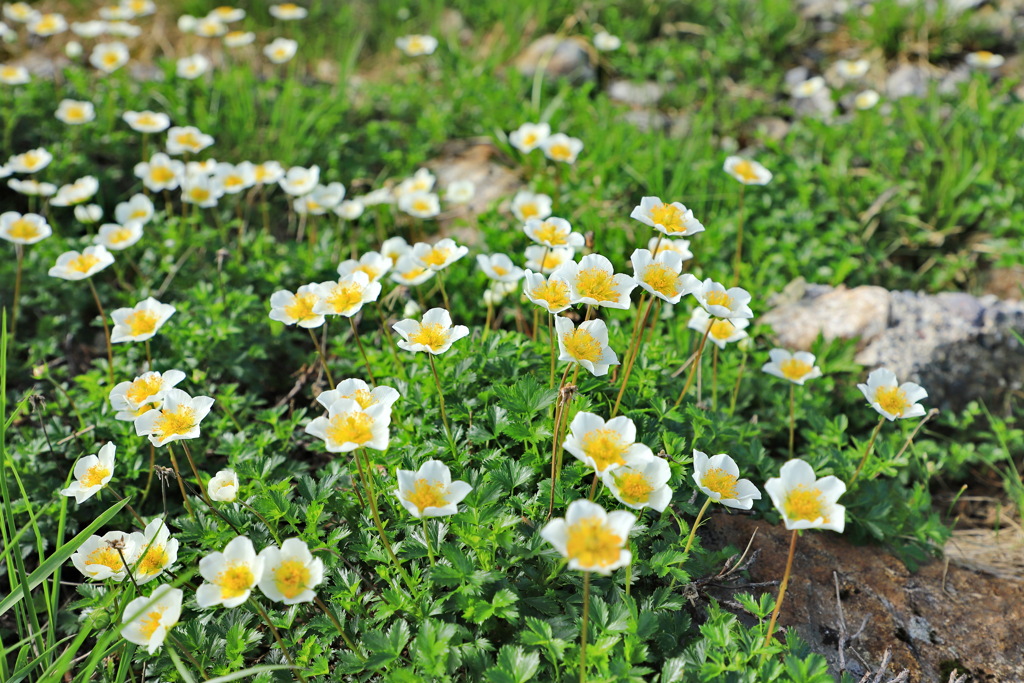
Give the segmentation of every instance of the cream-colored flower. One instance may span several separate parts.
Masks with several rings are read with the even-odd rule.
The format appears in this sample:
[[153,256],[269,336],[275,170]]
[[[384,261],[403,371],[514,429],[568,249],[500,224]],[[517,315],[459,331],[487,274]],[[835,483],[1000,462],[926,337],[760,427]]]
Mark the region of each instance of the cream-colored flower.
[[289,538],[284,541],[281,547],[271,546],[263,549],[258,555],[264,561],[263,573],[258,585],[262,593],[271,600],[289,605],[311,602],[315,599],[314,588],[324,581],[324,566],[322,560],[313,556],[305,542],[297,538]]
[[396,45],[402,52],[408,56],[419,56],[432,54],[436,49],[438,45],[437,39],[429,35],[407,35],[396,39]]
[[337,269],[339,276],[345,277],[355,272],[364,272],[371,282],[378,282],[393,267],[392,259],[380,252],[371,251],[362,255],[358,260],[350,259],[342,262]]
[[36,148],[20,154],[13,155],[8,159],[7,166],[13,173],[24,174],[33,174],[47,167],[54,158],[45,148]]
[[547,158],[554,161],[570,164],[575,163],[578,155],[583,150],[583,142],[576,138],[570,137],[562,133],[558,133],[550,136],[543,141],[540,146]]
[[347,220],[355,220],[362,216],[365,210],[365,206],[361,200],[357,199],[341,201],[334,209],[335,214],[341,218]]
[[636,249],[631,256],[631,262],[633,266],[635,283],[652,295],[670,304],[678,303],[680,298],[700,286],[700,282],[691,274],[682,274],[682,258],[675,251],[663,251],[657,258],[652,257],[651,252],[645,249]]
[[526,190],[520,190],[513,198],[510,206],[513,214],[518,220],[524,222],[532,218],[545,219],[551,216],[552,210],[552,199],[548,195],[532,193]]
[[727,344],[739,341],[749,336],[745,329],[749,326],[749,320],[744,318],[726,319],[714,318],[702,308],[695,308],[688,323],[688,328],[695,330],[702,335],[706,334],[709,341],[724,350]]
[[391,280],[397,283],[408,286],[415,286],[420,284],[433,277],[436,271],[423,265],[420,261],[414,258],[410,252],[401,256],[395,264],[390,276]]
[[355,400],[363,410],[375,405],[382,405],[389,410],[401,396],[396,389],[386,386],[378,386],[371,389],[365,381],[354,378],[348,378],[339,383],[335,389],[322,392],[316,397],[317,402],[321,404],[328,411],[336,401],[343,399]]
[[298,45],[297,41],[286,38],[280,37],[275,39],[264,47],[263,53],[273,64],[281,64],[290,61],[296,54]]
[[34,244],[52,235],[52,229],[45,219],[41,215],[33,213],[22,214],[12,211],[0,213],[0,238],[15,244],[26,245]]
[[131,18],[135,18],[153,15],[156,13],[156,3],[152,0],[122,0],[121,7],[128,10],[131,14]]
[[966,63],[971,67],[978,68],[994,69],[1002,66],[1005,62],[1005,57],[985,50],[969,53],[965,58]]
[[403,237],[397,236],[385,240],[382,244],[380,249],[380,253],[391,260],[392,264],[397,264],[401,257],[407,255],[411,255],[412,248]]
[[64,123],[70,125],[81,125],[95,120],[95,110],[92,102],[64,99],[60,101],[55,117]]
[[217,164],[213,175],[216,182],[220,184],[226,194],[238,194],[256,185],[255,168],[250,162],[243,162],[236,165],[224,162]]
[[445,192],[445,200],[451,203],[458,204],[465,204],[471,201],[475,195],[476,189],[476,185],[470,180],[457,180],[448,185]]
[[28,31],[34,35],[42,37],[46,37],[59,34],[64,32],[68,29],[68,24],[64,16],[58,13],[47,13],[38,15],[35,19],[27,24]]
[[653,196],[642,197],[640,204],[631,211],[630,217],[651,227],[668,236],[688,236],[704,231],[704,227],[694,216],[693,212],[679,202],[667,203],[662,202],[660,198]]
[[540,532],[541,537],[553,545],[560,554],[568,559],[568,569],[610,575],[614,570],[629,564],[633,558],[628,546],[628,538],[637,516],[625,511],[616,511],[608,513],[599,505],[590,501],[580,499],[569,504],[565,518],[552,519]]
[[847,490],[844,483],[833,475],[817,479],[812,467],[800,458],[789,461],[782,466],[779,477],[769,479],[764,486],[777,510],[781,513],[787,530],[813,529],[827,529],[842,533],[845,526],[845,507],[835,502]]
[[567,273],[557,270],[546,278],[543,274],[535,273],[530,270],[525,270],[525,277],[524,294],[531,302],[541,307],[549,313],[556,314],[568,309],[572,303],[572,292]]
[[100,20],[93,20],[82,22],[71,22],[70,29],[76,36],[87,39],[94,39],[106,33],[108,25],[106,21]]
[[141,414],[155,407],[162,401],[165,394],[186,378],[185,374],[178,370],[170,370],[163,373],[153,371],[142,374],[133,380],[119,383],[110,392],[108,398],[112,407],[116,412],[115,419],[123,421],[134,421]]
[[174,159],[163,153],[155,153],[148,162],[141,162],[134,167],[134,175],[142,180],[145,187],[153,192],[176,189],[185,175],[185,167],[182,162]]
[[[255,165],[253,169],[255,182],[258,185],[270,185],[278,183],[285,175],[285,171],[282,165],[277,161],[271,160]],[[319,169],[317,169],[317,177],[319,177]]]
[[224,35],[223,40],[225,46],[229,48],[236,48],[246,46],[252,44],[255,40],[255,33],[245,31],[238,30],[231,31]]
[[723,285],[708,278],[691,292],[703,308],[712,316],[725,319],[746,318],[752,318],[753,314],[748,305],[752,296],[744,289],[737,287],[726,289]]
[[111,342],[116,343],[132,341],[144,341],[153,337],[163,325],[176,311],[175,307],[168,304],[163,304],[151,296],[131,308],[120,308],[115,310],[110,314],[114,324],[111,334]]
[[33,179],[22,180],[11,178],[7,183],[9,188],[22,195],[48,197],[53,196],[57,190],[56,186],[50,183],[40,182]]
[[416,193],[404,194],[399,197],[398,202],[398,208],[402,211],[414,217],[426,219],[436,217],[440,212],[440,201],[436,194],[429,192],[418,192]]
[[895,374],[888,369],[878,368],[869,374],[867,383],[857,385],[873,408],[890,421],[901,419],[924,416],[926,412],[923,406],[918,402],[928,396],[926,390],[916,383],[908,382],[899,384]]
[[195,35],[205,38],[211,38],[223,36],[227,33],[228,29],[225,23],[215,16],[210,15],[206,17],[198,19],[192,31]]
[[568,247],[557,247],[553,248],[536,245],[529,245],[524,251],[526,262],[526,268],[544,274],[552,274],[557,270],[563,267],[574,263],[575,249]]
[[74,208],[74,214],[77,220],[84,224],[92,224],[97,222],[103,217],[103,208],[96,204],[89,204],[87,205],[76,205]]
[[590,254],[583,257],[577,265],[571,262],[565,264],[565,271],[572,288],[573,302],[618,309],[628,309],[630,305],[630,294],[638,284],[633,278],[624,274],[616,274],[610,260],[599,254]]
[[434,308],[429,310],[424,314],[421,322],[409,319],[402,320],[391,326],[403,338],[396,343],[400,348],[414,352],[422,351],[434,355],[442,354],[450,348],[454,342],[468,336],[469,332],[468,327],[461,325],[453,325],[449,312],[442,308]]
[[585,239],[583,235],[572,231],[572,226],[567,220],[556,217],[549,217],[545,219],[532,218],[526,220],[523,230],[532,241],[546,247],[569,247],[575,249],[582,248],[585,244]]
[[792,353],[779,347],[769,351],[770,362],[762,366],[762,371],[766,373],[789,381],[802,386],[807,380],[822,377],[822,370],[815,365],[816,356],[807,352],[800,352]]
[[567,318],[555,316],[555,326],[559,349],[559,360],[577,363],[596,376],[606,375],[610,366],[620,364],[617,357],[608,344],[608,332],[604,320],[593,320],[581,323],[578,328]]
[[404,179],[394,188],[393,193],[394,197],[399,198],[408,195],[428,193],[432,192],[436,182],[436,176],[431,173],[429,169],[425,168],[420,168],[410,177]]
[[209,71],[211,64],[210,60],[202,54],[196,54],[178,59],[176,63],[176,75],[180,78],[191,80],[198,78]]
[[95,46],[91,52],[89,60],[91,65],[96,68],[105,73],[112,73],[126,64],[129,60],[130,56],[127,46],[121,42],[113,42],[109,43],[100,43]]
[[169,530],[162,518],[157,517],[148,523],[143,532],[133,532],[131,536],[137,556],[130,559],[132,566],[132,574],[137,584],[144,584],[156,578],[173,565],[176,560],[179,547],[179,540],[171,538]]
[[381,284],[377,282],[371,282],[365,272],[356,271],[336,281],[329,281],[312,285],[312,290],[318,298],[312,311],[319,315],[340,315],[349,318],[359,312],[365,303],[376,301],[381,291]]
[[97,581],[109,579],[119,582],[126,578],[128,567],[125,562],[137,552],[129,533],[118,531],[111,531],[101,536],[91,535],[70,558],[73,564],[85,577]]
[[270,14],[275,18],[282,20],[300,20],[304,18],[308,15],[308,10],[293,3],[288,2],[283,4],[272,5],[269,9]]
[[65,55],[71,60],[76,60],[80,58],[85,51],[80,42],[73,40],[66,42],[64,49]]
[[27,2],[3,3],[3,16],[7,19],[14,22],[24,24],[33,21],[40,15],[39,11],[34,8]]
[[499,282],[508,283],[514,283],[519,281],[524,276],[524,271],[513,263],[507,255],[503,254],[490,254],[492,255],[479,254],[477,257],[477,264],[489,279]]
[[545,123],[528,123],[521,124],[519,128],[509,134],[509,140],[510,144],[524,154],[532,151],[540,146],[551,134],[551,129],[549,124]]
[[866,74],[870,67],[870,63],[867,59],[849,60],[844,59],[836,61],[835,66],[836,73],[842,78],[846,80],[856,80],[861,78]]
[[621,39],[605,31],[601,31],[594,36],[593,43],[595,48],[601,52],[606,52],[618,50],[621,46]]
[[624,416],[615,417],[607,421],[593,413],[581,411],[576,414],[569,427],[569,432],[563,444],[563,448],[600,475],[625,465],[631,458],[653,456],[652,449],[636,440],[636,427],[632,420]]
[[726,159],[723,167],[724,171],[740,182],[745,185],[765,185],[769,183],[773,177],[771,172],[756,161],[746,159],[736,156],[729,156]]
[[50,201],[51,206],[71,206],[83,203],[91,199],[97,192],[99,188],[98,180],[93,176],[87,175],[77,180],[72,183],[61,186],[54,197]]
[[142,28],[126,21],[112,21],[107,24],[106,32],[113,36],[119,37],[136,38],[142,34]]
[[74,251],[65,252],[59,256],[54,266],[47,271],[49,276],[67,280],[81,280],[89,277],[113,263],[115,259],[103,245],[96,245],[85,248],[82,252]]
[[214,144],[214,138],[202,132],[194,126],[176,127],[169,128],[167,132],[166,152],[171,155],[180,155],[186,153],[196,154]]
[[144,224],[148,223],[153,217],[155,212],[155,208],[151,199],[144,194],[140,193],[131,196],[127,202],[121,202],[116,205],[114,215],[117,222],[122,224],[126,224],[130,222],[138,222]]
[[198,606],[202,608],[220,605],[230,608],[240,605],[247,600],[252,590],[262,578],[264,566],[264,559],[256,554],[252,543],[247,537],[238,536],[228,543],[223,552],[213,552],[199,560],[199,570],[205,581],[196,591],[196,599]]
[[223,186],[211,176],[203,173],[186,173],[181,183],[181,196],[182,202],[196,205],[202,208],[211,208],[216,206],[219,200],[224,194]]
[[671,501],[673,491],[667,486],[672,474],[667,460],[652,454],[627,456],[625,463],[615,468],[606,469],[602,475],[602,480],[618,501],[633,509],[650,508],[662,513]]
[[0,83],[7,85],[21,85],[30,82],[31,78],[29,72],[25,67],[18,65],[0,64]]
[[76,464],[73,472],[75,479],[67,488],[61,490],[60,494],[69,497],[75,497],[76,503],[80,504],[105,487],[110,480],[114,470],[114,458],[116,446],[112,442],[108,442],[94,455],[88,455],[80,459]]
[[123,4],[116,5],[108,5],[100,8],[98,12],[100,18],[106,21],[124,21],[132,19],[134,15],[130,8]]
[[662,253],[669,251],[677,253],[684,262],[693,258],[693,254],[690,248],[690,241],[683,239],[671,239],[659,236],[653,236],[649,240],[647,249],[656,257]]
[[299,214],[323,215],[332,210],[339,204],[344,197],[346,190],[343,184],[337,182],[333,182],[326,185],[318,184],[313,191],[296,199],[293,204],[295,211]]
[[209,414],[215,399],[205,396],[192,397],[185,392],[178,389],[169,389],[164,393],[160,407],[144,412],[136,419],[134,424],[137,436],[148,436],[151,443],[156,446],[161,446],[174,441],[192,439],[201,436],[200,423]]
[[425,462],[417,471],[396,470],[398,489],[393,492],[402,504],[414,518],[419,519],[452,515],[458,512],[458,504],[472,491],[472,487],[464,481],[452,481],[449,468],[440,461],[431,459]]
[[880,99],[880,95],[875,91],[869,89],[857,94],[854,99],[854,106],[859,110],[867,110],[876,106]]
[[468,253],[468,248],[457,244],[450,238],[443,238],[434,244],[420,243],[413,245],[411,252],[412,257],[420,265],[435,271],[441,271]]
[[747,510],[752,508],[754,500],[761,500],[761,492],[748,479],[739,479],[739,469],[734,460],[727,454],[718,454],[709,458],[704,452],[694,450],[693,456],[694,464],[693,479],[699,489],[713,501],[731,508]]
[[328,410],[328,415],[315,418],[305,428],[306,433],[324,440],[327,452],[342,453],[365,447],[381,451],[386,450],[389,442],[389,427],[391,416],[391,407],[383,403],[375,403],[364,409],[356,399],[340,398],[333,402]]
[[826,83],[824,78],[820,76],[816,76],[796,84],[792,88],[791,95],[797,99],[804,99],[812,97],[822,91],[826,89]]
[[129,642],[145,647],[149,654],[155,654],[159,650],[171,629],[177,624],[181,614],[181,608],[184,595],[183,591],[168,584],[161,584],[150,595],[136,598],[126,605],[123,615],[123,624],[120,631],[122,637]]
[[280,290],[273,293],[270,299],[271,308],[269,317],[286,325],[297,325],[304,328],[317,328],[324,324],[325,320],[324,316],[313,311],[319,302],[319,298],[315,290],[316,284],[301,285],[294,294],[288,290]]
[[290,196],[298,197],[313,191],[319,182],[320,174],[320,168],[316,164],[308,168],[295,166],[288,169],[286,173],[278,181],[281,188]]
[[239,490],[239,480],[237,475],[232,469],[225,469],[217,472],[215,476],[210,479],[207,486],[207,491],[210,498],[215,501],[222,502],[234,502],[237,498]]

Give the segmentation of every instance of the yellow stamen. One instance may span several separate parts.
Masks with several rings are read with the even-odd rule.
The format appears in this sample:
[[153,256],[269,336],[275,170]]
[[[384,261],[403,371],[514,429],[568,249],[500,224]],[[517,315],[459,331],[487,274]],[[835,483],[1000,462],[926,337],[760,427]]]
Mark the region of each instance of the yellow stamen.
[[421,514],[429,507],[444,507],[447,503],[446,496],[446,488],[441,482],[423,479],[417,479],[414,484],[413,489],[404,493],[405,499],[415,505]]
[[643,277],[644,282],[654,290],[660,294],[668,298],[675,297],[679,292],[679,275],[672,269],[661,263],[653,263],[648,266],[644,272]]
[[220,587],[220,596],[222,600],[233,599],[241,596],[249,590],[255,582],[255,576],[247,563],[241,562],[236,562],[228,565],[226,569],[216,576],[214,583]]
[[371,416],[361,412],[352,411],[347,413],[341,413],[332,417],[325,432],[329,440],[338,444],[351,443],[362,445],[372,440],[373,436],[372,430],[373,420]]
[[896,386],[885,386],[877,389],[875,395],[875,400],[884,411],[897,417],[902,416],[905,410],[911,406],[911,402],[907,399],[905,391]]
[[744,182],[753,182],[758,180],[758,175],[753,165],[747,160],[741,160],[733,166],[733,173],[738,176]]
[[555,144],[549,147],[549,154],[552,159],[560,161],[568,161],[572,156],[572,151],[568,145],[562,144]]
[[373,395],[371,391],[364,389],[360,389],[345,397],[356,401],[364,410],[379,402]]
[[86,559],[85,565],[100,565],[106,567],[112,571],[117,572],[124,570],[124,565],[117,550],[106,545],[104,545],[90,552]]
[[620,297],[616,288],[613,274],[598,267],[594,267],[579,271],[576,278],[576,288],[581,297],[591,298],[599,302],[616,302]]
[[734,499],[738,496],[737,477],[720,468],[713,468],[706,471],[702,477],[701,482],[703,486],[720,495],[722,499]]
[[409,336],[409,341],[416,344],[421,344],[427,346],[432,350],[437,351],[448,343],[450,333],[441,323],[430,323],[428,324],[421,324],[420,328]]
[[537,216],[539,216],[540,211],[535,202],[529,202],[521,205],[519,210],[524,220]]
[[530,291],[530,297],[543,301],[547,303],[551,310],[558,310],[563,309],[570,304],[570,290],[568,284],[559,280],[552,280],[539,285]]
[[733,302],[732,297],[723,290],[713,290],[706,295],[706,303],[710,306],[715,305],[730,308]]
[[735,325],[728,320],[715,320],[711,323],[709,335],[715,339],[721,341],[729,338],[735,333],[736,329]]
[[780,371],[784,377],[792,381],[798,381],[813,371],[812,366],[806,362],[793,358],[789,358],[780,363]]
[[162,410],[161,415],[157,420],[155,426],[155,432],[164,439],[173,436],[184,436],[194,429],[196,425],[195,411],[193,408],[183,405],[179,405],[174,411]]
[[160,606],[146,613],[139,621],[139,632],[146,640],[150,639],[161,624],[162,617],[167,608]]
[[801,484],[789,492],[783,506],[787,517],[792,520],[803,520],[813,522],[821,519],[828,524],[828,518],[824,513],[825,504],[821,490]]
[[134,380],[130,385],[125,394],[127,400],[136,405],[140,405],[159,392],[163,386],[163,379],[159,374],[155,373],[151,375],[145,375]]
[[662,203],[650,210],[650,216],[652,221],[657,225],[661,225],[666,231],[673,232],[679,232],[685,230],[683,223],[683,219],[684,215],[682,210],[671,204]]
[[82,254],[71,259],[67,265],[68,270],[86,274],[101,261],[98,256],[90,254]]
[[596,364],[602,356],[602,345],[589,331],[582,329],[577,329],[562,335],[562,343],[567,354],[577,361],[588,361]]
[[159,317],[156,312],[149,310],[141,310],[131,313],[123,322],[129,329],[131,336],[136,337],[154,333]]
[[313,309],[318,300],[316,294],[309,292],[295,294],[291,302],[283,307],[285,314],[294,319],[297,324],[315,316]]
[[639,504],[647,502],[654,490],[648,479],[640,472],[627,471],[620,474],[616,473],[615,478],[619,493],[620,498],[625,502],[631,504]]
[[534,233],[534,238],[539,242],[551,247],[567,245],[568,237],[571,233],[571,230],[567,230],[551,221],[543,221]]
[[579,521],[568,528],[567,552],[570,559],[574,559],[585,567],[607,567],[619,560],[624,539],[607,529],[600,517],[593,517]]
[[345,314],[362,305],[363,295],[363,287],[356,282],[341,282],[334,285],[325,299],[325,303],[329,305],[334,313],[339,314]]
[[14,239],[25,240],[30,240],[39,236],[42,233],[37,224],[24,218],[19,218],[12,223],[8,232],[9,236]]
[[282,561],[277,567],[273,569],[274,584],[285,598],[292,599],[306,591],[311,579],[310,571],[304,563],[298,560],[291,559]]
[[149,548],[136,567],[136,573],[143,577],[159,574],[169,562],[169,557],[163,545],[153,544]]
[[83,477],[79,480],[82,487],[89,488],[102,485],[104,479],[111,475],[111,470],[101,464],[96,464],[88,469]]
[[435,247],[430,250],[421,260],[429,266],[436,268],[444,267],[449,257],[451,250],[443,247],[439,248]]
[[584,454],[593,460],[597,472],[603,472],[611,466],[625,464],[625,456],[629,446],[615,430],[606,428],[591,431],[582,438],[582,447]]

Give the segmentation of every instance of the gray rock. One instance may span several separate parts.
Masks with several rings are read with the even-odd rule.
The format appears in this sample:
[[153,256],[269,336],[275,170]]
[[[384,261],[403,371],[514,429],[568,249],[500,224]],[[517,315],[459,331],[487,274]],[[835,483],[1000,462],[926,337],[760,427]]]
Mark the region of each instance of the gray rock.
[[628,104],[640,107],[647,107],[655,105],[664,94],[664,89],[660,84],[650,81],[637,83],[625,80],[620,80],[612,82],[608,89],[608,94],[611,99]]
[[819,333],[826,339],[860,339],[857,362],[869,367],[887,367],[902,381],[916,381],[930,393],[925,405],[960,411],[970,400],[983,400],[990,408],[1002,411],[1009,396],[1024,387],[1024,346],[1017,335],[1024,335],[1024,303],[1001,300],[991,295],[976,297],[963,293],[928,294],[885,290],[879,287],[834,288],[813,285],[793,286],[789,290],[791,301],[780,304],[761,319],[774,329],[780,345],[794,349],[808,349]]
[[566,79],[574,83],[590,82],[596,79],[595,55],[592,46],[582,39],[574,37],[564,38],[548,33],[532,43],[513,61],[515,66],[524,76],[533,77],[538,69],[542,69],[546,77],[554,79]]

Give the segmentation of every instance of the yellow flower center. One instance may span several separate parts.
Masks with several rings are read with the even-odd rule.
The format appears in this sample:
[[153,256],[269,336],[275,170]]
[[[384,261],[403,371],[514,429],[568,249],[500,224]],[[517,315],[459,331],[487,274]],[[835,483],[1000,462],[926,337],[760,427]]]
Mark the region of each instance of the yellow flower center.
[[236,187],[240,186],[244,184],[244,180],[242,177],[235,175],[230,175],[225,178],[224,183],[226,187]]
[[447,262],[451,251],[450,249],[441,247],[442,248],[432,248],[421,260],[429,266],[436,268],[443,267]]
[[299,9],[297,5],[293,3],[285,3],[278,6],[278,9],[284,12],[293,12]]
[[136,118],[136,125],[141,126],[152,126],[157,125],[157,121],[155,117],[148,113],[144,113]]
[[813,370],[812,366],[806,362],[793,358],[789,358],[780,363],[780,371],[784,377],[792,381],[796,381],[801,379]]
[[25,167],[29,168],[33,168],[39,164],[42,160],[42,156],[35,152],[26,152],[22,157],[22,161]]
[[205,188],[199,187],[194,187],[189,190],[189,195],[192,200],[199,203],[207,201],[211,196],[211,191]]
[[24,218],[19,218],[12,223],[7,233],[14,239],[30,240],[39,236],[41,232],[36,223]]
[[256,167],[254,173],[256,182],[262,183],[266,180],[269,175],[269,171],[263,166],[261,165]]
[[583,567],[606,567],[618,561],[620,557],[621,549],[625,539],[609,531],[599,517],[593,517],[579,521],[568,528],[567,552],[570,559],[576,559]]
[[86,559],[86,565],[100,565],[106,567],[112,571],[117,572],[124,570],[124,565],[120,555],[117,550],[106,545],[104,545],[90,552]]
[[162,606],[154,609],[148,612],[140,619],[139,626],[140,633],[146,640],[150,639],[161,624],[162,617],[167,608]]
[[492,269],[496,275],[500,276],[504,276],[508,274],[509,270],[505,268],[500,266],[492,265]]
[[150,180],[156,183],[165,183],[175,179],[175,174],[171,169],[165,166],[157,166],[150,169]]
[[583,329],[577,329],[563,335],[562,342],[566,352],[576,361],[588,361],[594,363],[598,362],[602,355],[602,347],[600,341],[594,337],[591,333]]
[[111,475],[111,470],[100,464],[96,464],[88,469],[85,474],[80,480],[81,486],[88,488],[94,487],[102,485],[104,479]]
[[313,312],[313,308],[317,302],[317,295],[311,292],[294,294],[292,301],[283,308],[285,314],[292,318],[297,322],[302,322],[317,315]]
[[713,290],[706,295],[706,304],[710,306],[716,305],[731,308],[733,301],[732,297],[723,290]]
[[239,597],[249,590],[255,582],[255,577],[249,565],[243,562],[236,562],[228,565],[226,569],[218,574],[214,583],[220,587],[220,595],[222,600],[230,599]]
[[163,545],[152,544],[136,567],[136,574],[146,577],[159,574],[169,562],[169,557]]
[[429,324],[421,324],[420,328],[409,337],[410,342],[427,346],[432,350],[436,351],[448,343],[449,332],[441,323],[431,323]]
[[534,237],[537,241],[552,247],[566,245],[569,235],[571,231],[567,231],[550,221],[544,221],[534,233]]
[[130,229],[122,227],[113,231],[108,235],[108,239],[111,244],[118,244],[127,241],[133,237],[133,233]]
[[41,18],[34,26],[35,31],[39,32],[43,32],[55,30],[57,28],[58,24],[56,17],[52,14],[48,14]]
[[120,58],[118,54],[114,52],[106,52],[102,58],[102,63],[106,66],[111,67],[116,66],[120,62]]
[[159,316],[156,312],[148,310],[140,310],[132,313],[125,319],[124,323],[129,329],[131,336],[136,337],[153,333],[159,320]]
[[199,147],[200,142],[197,136],[191,132],[187,132],[183,133],[179,133],[176,139],[177,144],[184,147],[195,148]]
[[521,205],[519,209],[520,213],[524,220],[534,217],[539,215],[540,211],[536,203],[532,202],[528,202]]
[[877,389],[875,395],[875,400],[880,406],[884,410],[890,414],[900,417],[906,409],[910,407],[911,403],[907,400],[906,393],[897,386],[888,386]]
[[279,47],[274,50],[274,54],[275,58],[279,59],[283,59],[288,56],[288,52],[287,48],[283,47]]
[[337,283],[332,288],[325,301],[332,309],[335,314],[342,314],[360,306],[363,298],[363,288],[357,283],[353,282]]
[[537,142],[538,138],[537,134],[531,132],[527,132],[523,137],[522,142],[524,146],[532,146]]
[[368,265],[359,265],[353,271],[362,272],[367,275],[371,282],[375,280],[379,275],[380,272],[379,269],[372,267]]
[[660,225],[668,231],[677,232],[683,229],[683,212],[677,207],[671,204],[663,203],[649,210],[651,219],[655,224]]
[[398,274],[405,280],[410,281],[415,279],[421,276],[427,272],[427,268],[415,267],[406,271]]
[[789,492],[783,506],[787,517],[792,520],[803,520],[813,522],[822,518],[827,524],[828,518],[823,514],[825,505],[821,491],[816,488],[803,485],[799,485]]
[[609,467],[615,465],[623,465],[625,461],[625,456],[629,446],[615,430],[606,428],[591,431],[582,438],[582,447],[585,454],[594,461],[596,472],[603,472]]
[[424,50],[424,45],[422,40],[418,37],[412,37],[409,41],[407,45],[407,50],[410,52],[419,52]]
[[86,109],[80,105],[71,105],[65,111],[65,117],[69,120],[74,121],[78,121],[86,118]]
[[738,494],[737,483],[739,478],[720,468],[713,468],[706,471],[702,477],[701,482],[703,486],[720,495],[722,499],[735,499]]
[[362,412],[354,412],[336,414],[330,421],[326,433],[329,440],[339,444],[350,443],[361,445],[370,441],[373,437],[372,431],[373,421],[372,417]]
[[994,53],[987,51],[982,50],[975,53],[975,55],[979,61],[986,62],[990,61],[994,57]]
[[377,399],[374,397],[371,391],[364,389],[360,389],[345,397],[356,401],[364,410],[377,403],[378,403]]
[[529,292],[532,298],[546,302],[551,310],[556,310],[563,309],[570,304],[570,290],[568,284],[559,280],[552,280],[539,285]]
[[576,288],[582,297],[595,299],[598,303],[605,302],[614,302],[619,300],[619,294],[616,288],[613,274],[595,266],[578,272],[576,279]]
[[717,340],[723,340],[727,339],[735,333],[736,329],[735,325],[728,320],[716,320],[711,323],[709,335]]
[[549,149],[549,154],[552,159],[562,161],[568,161],[572,156],[572,151],[568,145],[559,143],[552,145]]
[[273,571],[274,584],[285,598],[292,599],[306,591],[311,579],[310,571],[304,563],[295,559],[289,559],[281,562]]
[[150,213],[145,209],[138,209],[130,214],[129,219],[143,219],[147,217]]
[[641,472],[625,472],[620,475],[615,476],[616,484],[618,488],[620,497],[624,502],[632,504],[639,504],[647,502],[654,490],[648,479]]
[[666,297],[670,298],[676,296],[679,290],[679,276],[674,270],[663,264],[659,263],[653,263],[648,266],[644,272],[643,277],[644,282],[656,292]]
[[0,71],[0,76],[5,79],[15,79],[19,75],[19,71],[16,67],[8,66],[4,66]]
[[752,163],[747,160],[741,160],[733,166],[733,172],[737,177],[738,175],[743,182],[753,182],[758,179],[758,175]]
[[422,479],[417,479],[414,484],[412,490],[404,493],[405,499],[415,505],[421,514],[429,507],[444,507],[447,503],[445,496],[446,492],[446,488],[441,482]]
[[136,405],[143,403],[161,390],[163,385],[162,377],[158,374],[154,374],[140,377],[134,380],[129,387],[125,395],[128,400]]
[[174,411],[162,410],[161,416],[156,423],[156,432],[164,438],[177,435],[185,435],[194,429],[196,425],[195,412],[193,408],[183,405],[177,407]]
[[97,256],[90,254],[80,254],[69,261],[67,265],[68,270],[81,273],[86,274],[101,261]]

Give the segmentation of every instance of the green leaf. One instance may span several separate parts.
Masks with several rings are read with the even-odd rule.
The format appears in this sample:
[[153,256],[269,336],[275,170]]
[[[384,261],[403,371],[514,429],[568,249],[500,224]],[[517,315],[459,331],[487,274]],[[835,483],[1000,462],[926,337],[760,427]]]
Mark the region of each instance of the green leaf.
[[493,683],[527,683],[533,679],[539,667],[540,659],[538,652],[525,652],[521,646],[507,645],[500,649],[497,659],[497,664],[486,671],[487,680]]

